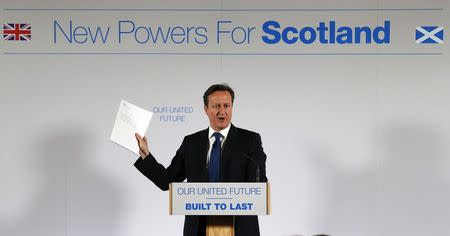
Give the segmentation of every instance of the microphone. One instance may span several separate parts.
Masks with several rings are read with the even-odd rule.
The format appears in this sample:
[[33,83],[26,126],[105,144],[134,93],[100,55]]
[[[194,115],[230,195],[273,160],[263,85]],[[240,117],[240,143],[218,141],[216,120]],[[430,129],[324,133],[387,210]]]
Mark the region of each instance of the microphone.
[[249,160],[253,163],[255,164],[256,168],[256,182],[260,182],[260,170],[259,165],[257,161],[256,159],[255,161],[255,158],[250,156],[245,153],[242,153],[242,154],[245,158]]

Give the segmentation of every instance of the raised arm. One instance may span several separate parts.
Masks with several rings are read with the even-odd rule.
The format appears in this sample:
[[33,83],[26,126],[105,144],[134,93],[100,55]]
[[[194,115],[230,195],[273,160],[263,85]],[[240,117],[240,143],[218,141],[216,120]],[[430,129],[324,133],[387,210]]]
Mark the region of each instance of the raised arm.
[[186,174],[184,162],[185,161],[184,144],[184,139],[182,144],[176,153],[176,154],[172,160],[170,165],[166,168],[162,165],[156,161],[155,157],[149,151],[146,137],[141,137],[137,134],[135,135],[139,145],[141,157],[134,163],[135,167],[145,176],[149,179],[158,187],[162,190],[165,191],[169,189],[169,183],[174,182],[182,182],[186,178]]

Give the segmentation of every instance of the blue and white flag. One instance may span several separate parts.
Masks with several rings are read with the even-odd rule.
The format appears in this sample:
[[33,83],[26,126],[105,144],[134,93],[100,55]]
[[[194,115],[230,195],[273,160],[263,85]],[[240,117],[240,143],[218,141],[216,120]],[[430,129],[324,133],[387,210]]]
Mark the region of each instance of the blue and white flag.
[[444,34],[444,30],[442,26],[422,26],[416,28],[416,34],[415,38],[417,44],[442,44],[443,42]]

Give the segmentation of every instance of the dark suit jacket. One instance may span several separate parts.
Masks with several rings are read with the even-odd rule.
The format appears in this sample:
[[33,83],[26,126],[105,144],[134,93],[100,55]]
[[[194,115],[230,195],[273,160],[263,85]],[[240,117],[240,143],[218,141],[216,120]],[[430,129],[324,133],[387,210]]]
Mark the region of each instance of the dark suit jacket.
[[[208,128],[196,133],[186,136],[171,163],[167,168],[158,163],[154,157],[150,154],[144,159],[140,158],[134,164],[137,169],[154,183],[161,189],[165,191],[169,189],[169,183],[174,182],[183,182],[186,178],[188,182],[208,182],[207,159],[207,154],[209,147]],[[266,156],[262,147],[260,135],[257,133],[239,128],[231,125],[230,129],[224,144],[223,143],[220,170],[220,176],[221,182],[255,182],[257,165],[259,166],[260,178],[260,182],[267,182],[265,167]],[[260,236],[257,216],[235,216],[235,236]],[[184,236],[197,236],[205,234],[205,217],[199,216],[185,216]]]

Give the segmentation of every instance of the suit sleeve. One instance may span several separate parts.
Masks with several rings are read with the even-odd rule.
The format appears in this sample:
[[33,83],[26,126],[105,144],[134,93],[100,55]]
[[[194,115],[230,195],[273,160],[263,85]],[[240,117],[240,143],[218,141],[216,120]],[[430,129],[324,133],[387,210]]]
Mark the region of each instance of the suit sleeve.
[[166,168],[158,162],[155,158],[151,153],[143,160],[140,156],[134,164],[135,167],[145,176],[150,180],[158,187],[162,190],[165,191],[169,189],[169,183],[174,182],[181,182],[186,179],[185,166],[185,154],[186,156],[185,147],[185,138],[182,144],[178,150],[177,150],[176,154],[172,160],[170,165]]
[[254,149],[252,155],[257,162],[260,172],[260,182],[267,182],[268,180],[266,174],[266,161],[267,157],[266,154],[265,154],[262,146],[261,137],[259,134],[256,134],[256,136],[254,140]]

